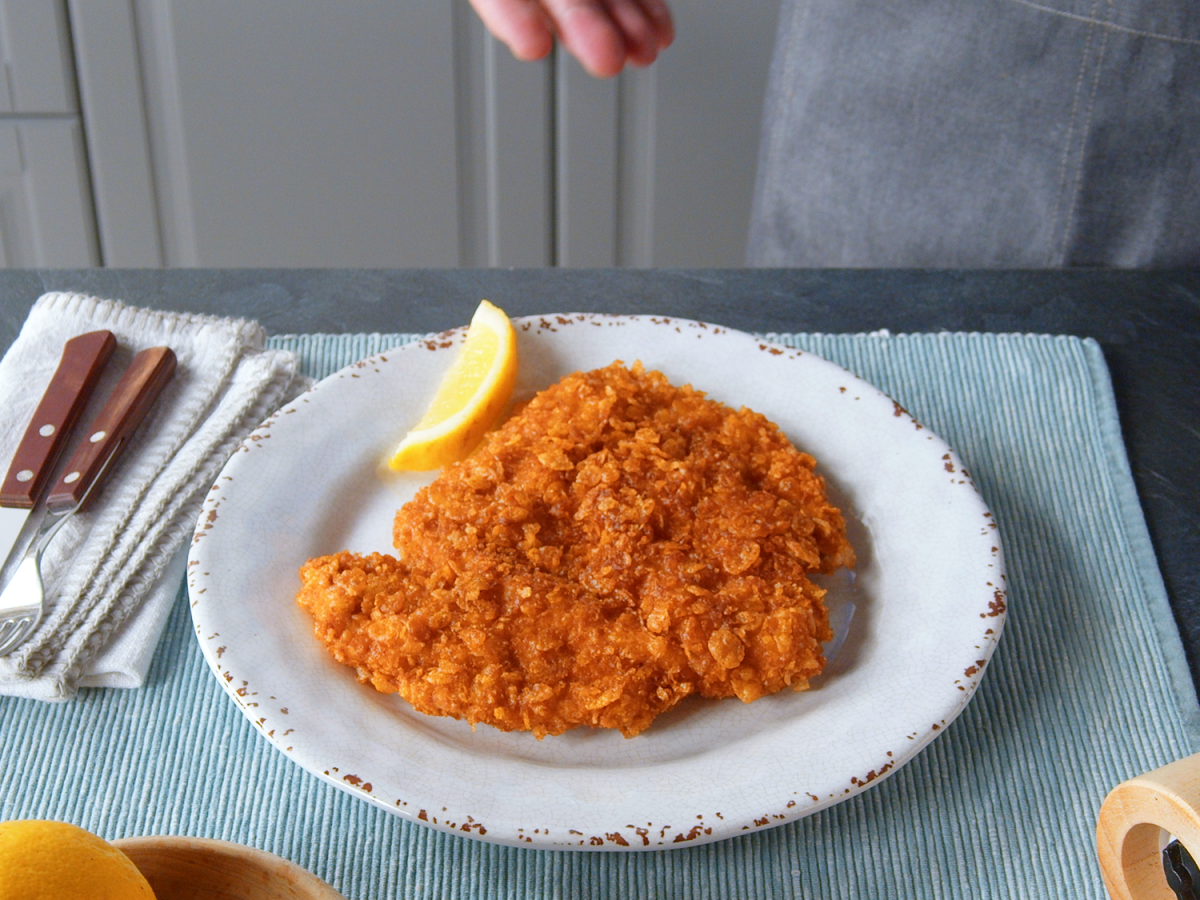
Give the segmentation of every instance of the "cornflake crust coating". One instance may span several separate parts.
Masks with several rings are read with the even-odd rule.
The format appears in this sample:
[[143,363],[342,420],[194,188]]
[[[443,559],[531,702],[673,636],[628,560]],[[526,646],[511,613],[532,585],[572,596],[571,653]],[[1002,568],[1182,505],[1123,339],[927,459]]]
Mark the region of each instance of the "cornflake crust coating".
[[310,560],[302,569],[298,601],[314,618],[314,632],[336,658],[381,692],[397,692],[419,711],[546,737],[583,725],[617,729],[630,738],[688,695],[751,701],[787,687],[802,691],[825,664],[821,643],[832,638],[822,591],[806,577],[854,564],[841,513],[830,503],[812,457],[796,450],[774,424],[755,411],[730,409],[688,386],[674,388],[662,374],[618,362],[600,370],[572,374],[536,396],[465,461],[452,465],[397,513],[393,530],[397,556],[342,553]]

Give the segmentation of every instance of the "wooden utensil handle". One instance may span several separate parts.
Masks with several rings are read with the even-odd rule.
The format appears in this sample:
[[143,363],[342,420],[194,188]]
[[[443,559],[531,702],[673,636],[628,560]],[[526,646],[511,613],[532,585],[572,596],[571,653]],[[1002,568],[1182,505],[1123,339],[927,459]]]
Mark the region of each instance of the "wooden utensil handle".
[[65,343],[59,365],[37,407],[16,452],[0,491],[0,506],[30,509],[35,505],[47,483],[70,432],[82,411],[117,343],[115,336],[110,331],[102,330],[73,337]]
[[98,415],[88,428],[84,441],[72,457],[47,500],[47,508],[56,511],[78,505],[98,479],[106,479],[114,468],[113,464],[176,369],[176,356],[168,347],[146,349],[136,355]]

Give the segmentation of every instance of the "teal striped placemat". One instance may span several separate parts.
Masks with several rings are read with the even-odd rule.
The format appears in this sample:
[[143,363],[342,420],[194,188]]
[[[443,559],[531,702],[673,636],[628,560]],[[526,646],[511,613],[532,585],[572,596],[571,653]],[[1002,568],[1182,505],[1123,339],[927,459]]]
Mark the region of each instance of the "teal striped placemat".
[[[194,640],[182,590],[145,688],[137,691],[85,690],[74,702],[52,705],[0,697],[0,819],[60,817],[109,837],[170,833],[223,838],[269,850],[309,868],[353,900],[373,898],[698,898],[805,897],[1102,898],[1093,834],[1096,811],[1108,790],[1120,781],[1200,749],[1200,712],[1126,461],[1107,369],[1096,343],[1075,338],[982,334],[772,335],[773,340],[835,360],[884,390],[957,449],[1000,524],[1008,571],[1009,613],[1004,638],[975,698],[961,717],[910,764],[862,795],[793,824],[718,843],[673,851],[622,855],[522,850],[497,847],[411,825],[310,777],[259,737],[211,677]],[[404,335],[300,336],[272,337],[272,346],[294,350],[314,378],[412,337]]]

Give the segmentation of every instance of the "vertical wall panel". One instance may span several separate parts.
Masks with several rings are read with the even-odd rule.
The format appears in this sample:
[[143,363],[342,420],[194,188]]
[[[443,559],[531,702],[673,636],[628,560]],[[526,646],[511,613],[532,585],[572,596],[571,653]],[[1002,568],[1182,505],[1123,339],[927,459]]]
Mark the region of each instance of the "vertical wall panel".
[[653,251],[654,266],[739,266],[743,264],[758,149],[763,97],[778,15],[779,0],[761,0],[752,4],[730,3],[726,0],[692,0],[673,4],[679,38],[655,65],[656,84]]
[[549,62],[526,64],[516,62],[504,47],[490,37],[485,42],[484,59],[487,73],[486,110],[487,201],[489,239],[487,263],[492,266],[542,266],[554,264],[552,114],[553,70]]
[[656,130],[656,66],[645,70],[625,72],[621,77],[619,100],[619,172],[616,202],[618,223],[617,265],[649,268],[655,264],[654,215],[655,206]]
[[461,266],[535,267],[555,264],[554,201],[553,67],[550,60],[527,64],[514,60],[507,49],[489,35],[465,0],[454,0],[459,183]]
[[20,142],[16,122],[0,121],[0,264],[6,267],[32,264],[35,256],[30,218],[29,202]]
[[154,190],[142,78],[136,41],[133,0],[70,0],[71,24],[88,147],[101,253],[104,265],[115,267],[156,267],[164,264],[159,229],[157,202]]
[[154,194],[156,199],[161,255],[166,266],[196,266],[201,264],[191,201],[191,179],[188,167],[178,67],[175,60],[175,40],[170,3],[157,0],[134,0],[134,12],[137,60],[141,74]]
[[555,179],[556,183],[556,264],[562,266],[591,267],[617,265],[617,218],[619,135],[618,81],[594,79],[568,54],[559,52],[556,61]]
[[73,118],[0,119],[0,241],[3,245],[3,265],[19,267],[86,267],[100,264],[92,223],[89,183],[80,124]]
[[692,266],[742,266],[757,159],[762,101],[778,15],[778,0],[734,5],[725,0],[691,0],[673,5],[678,39],[648,70],[626,69],[614,83],[589,80],[575,64],[558,66],[558,139],[559,265]]
[[135,5],[149,114],[152,156],[163,224],[164,250],[167,264],[217,266],[443,266],[458,264],[459,251],[452,11],[450,4],[360,0],[351,5],[229,0],[138,0]]
[[65,0],[0,0],[0,155],[0,264],[7,266],[91,266],[99,263],[86,150],[80,119]]
[[49,114],[54,113],[76,113],[78,109],[65,0],[0,0],[0,60],[3,64],[6,91],[0,98],[0,112]]
[[453,0],[456,125],[456,156],[458,193],[459,265],[484,268],[489,265],[490,232],[489,173],[487,130],[488,113],[487,102],[488,67],[484,58],[486,32],[466,0]]

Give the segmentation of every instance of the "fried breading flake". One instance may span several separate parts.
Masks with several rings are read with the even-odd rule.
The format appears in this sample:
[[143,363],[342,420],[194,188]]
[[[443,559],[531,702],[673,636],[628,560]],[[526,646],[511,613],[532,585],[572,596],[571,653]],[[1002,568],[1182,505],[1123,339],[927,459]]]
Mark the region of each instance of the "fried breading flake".
[[786,687],[802,690],[824,665],[821,643],[832,638],[822,591],[806,576],[854,564],[842,514],[829,501],[812,457],[795,449],[775,425],[756,412],[727,408],[688,386],[674,388],[661,373],[615,363],[600,370],[572,374],[536,396],[465,461],[452,465],[397,513],[393,529],[397,556],[338,554],[308,561],[297,601],[314,616],[316,634],[339,660],[380,691],[400,693],[417,711],[546,736],[584,725],[619,729],[629,738],[688,695],[751,701]]

